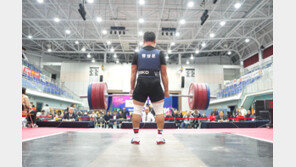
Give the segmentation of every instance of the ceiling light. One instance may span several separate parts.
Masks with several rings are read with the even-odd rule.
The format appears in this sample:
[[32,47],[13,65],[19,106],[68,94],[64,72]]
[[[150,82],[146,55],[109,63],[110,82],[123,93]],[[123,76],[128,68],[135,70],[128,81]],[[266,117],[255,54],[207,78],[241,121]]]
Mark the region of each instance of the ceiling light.
[[115,53],[113,57],[116,58],[117,58],[117,54]]
[[241,7],[241,3],[237,2],[237,3],[233,6],[237,9]]
[[86,48],[84,47],[82,47],[81,51],[84,52],[86,51]]
[[179,22],[181,23],[179,24],[183,24],[181,25],[185,24],[186,20],[185,22],[185,19],[181,19]]
[[141,47],[143,44],[142,40],[139,44]]
[[180,35],[179,31],[178,33],[177,31],[175,35],[177,36],[175,37],[177,37],[181,36]]
[[87,58],[91,58],[91,56],[89,52],[87,55]]
[[38,3],[43,3],[45,1],[41,0],[37,0]]
[[137,48],[136,47],[135,52],[139,52],[139,49]]
[[170,48],[167,52],[169,54],[173,53],[172,52]]
[[76,43],[78,46],[79,42],[80,41],[75,41],[75,45]]
[[50,48],[46,51],[51,52],[52,52],[52,50]]
[[93,0],[87,0],[87,3],[93,3],[95,1]]
[[189,61],[187,59],[186,64],[189,64]]
[[91,59],[93,60],[90,62],[95,63],[95,59]]
[[142,5],[146,4],[145,3],[145,0],[139,0],[139,4]]
[[203,41],[201,45],[203,48],[206,47],[206,43],[204,42]]
[[114,52],[114,48],[112,47],[110,50],[110,52],[114,53],[112,52]]
[[104,30],[102,30],[102,34],[105,35],[107,34],[107,32],[104,28]]
[[107,41],[107,45],[111,45],[111,41]]
[[189,1],[187,4],[188,9],[189,8],[192,8],[194,6],[194,2],[193,1]]
[[119,60],[116,60],[117,65],[119,62]]
[[247,43],[251,40],[248,38],[244,40],[246,41],[245,42]]
[[169,56],[167,55],[164,57],[167,59],[169,59]]
[[139,36],[143,36],[143,32],[141,31],[139,32],[138,33]]
[[139,23],[144,23],[144,19],[142,18],[140,18],[139,21]]
[[190,59],[193,60],[194,58],[192,54],[191,55]]
[[57,17],[55,17],[54,20],[56,22],[60,22],[60,19]]
[[230,55],[233,53],[230,51],[228,51],[227,54]]
[[171,44],[171,46],[175,46],[175,42],[171,42],[170,46]]
[[70,34],[71,32],[71,31],[67,29],[68,30],[65,30],[66,35],[67,34]]
[[31,39],[33,38],[32,35],[28,35],[28,38]]
[[215,35],[214,33],[210,33],[210,37],[212,38],[216,36]]
[[198,54],[200,52],[199,49],[196,49],[195,53]]
[[101,21],[102,23],[102,18],[101,17],[97,17],[96,20],[96,21],[100,23]]
[[221,21],[220,24],[222,26],[223,26],[227,23],[225,21]]

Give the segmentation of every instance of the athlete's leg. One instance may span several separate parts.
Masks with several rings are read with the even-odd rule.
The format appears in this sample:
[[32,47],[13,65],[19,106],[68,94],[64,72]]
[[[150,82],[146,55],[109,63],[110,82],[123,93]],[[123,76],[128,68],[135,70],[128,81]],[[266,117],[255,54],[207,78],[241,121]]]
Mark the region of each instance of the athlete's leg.
[[153,102],[152,104],[156,115],[155,119],[157,124],[157,129],[158,127],[157,133],[158,133],[156,142],[158,143],[156,144],[164,144],[165,142],[164,137],[163,139],[162,134],[164,126],[164,115],[163,110],[164,100],[159,100],[161,101]]

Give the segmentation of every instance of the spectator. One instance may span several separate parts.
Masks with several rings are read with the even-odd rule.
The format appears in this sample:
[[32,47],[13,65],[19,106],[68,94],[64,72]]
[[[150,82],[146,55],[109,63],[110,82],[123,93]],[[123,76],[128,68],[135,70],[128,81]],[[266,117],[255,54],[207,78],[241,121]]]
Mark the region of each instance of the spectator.
[[181,128],[181,123],[183,122],[181,118],[183,118],[183,116],[181,112],[176,109],[174,110],[174,114],[172,115],[175,119],[175,123],[177,127],[177,128]]
[[109,111],[108,110],[105,116],[104,114],[104,117],[105,125],[108,125],[108,128],[113,128],[112,123],[110,121],[112,118],[112,114],[111,116]]
[[183,119],[184,117],[184,119],[182,123],[181,124],[181,128],[186,128],[186,130],[192,121],[191,119],[185,119],[188,118],[193,118],[193,116],[192,116],[190,111],[188,111],[186,115],[184,115]]
[[144,113],[142,117],[142,122],[155,122],[155,119],[153,115],[150,111],[149,107],[146,106],[144,110]]
[[155,116],[155,112],[153,108],[153,106],[152,108],[150,104],[145,105],[149,107],[149,112],[154,116]]
[[209,118],[210,122],[214,122],[215,120],[215,113],[213,111]]
[[[252,111],[248,110],[246,116],[245,114],[245,118],[254,118],[255,116],[251,114],[251,112]],[[246,119],[246,121],[252,121],[252,119]]]
[[76,115],[78,111],[78,109],[77,111],[76,106],[73,102],[70,106],[71,107],[75,110],[73,111]]
[[79,110],[77,113],[78,117],[82,117],[83,115],[82,111]]
[[217,108],[215,107],[214,107],[212,112],[211,113],[212,116],[214,112],[215,115],[213,116],[217,116],[218,114]]
[[170,112],[168,113],[167,113],[165,117],[165,121],[170,122],[174,122],[174,119],[172,118],[174,118]]
[[41,109],[44,110],[45,116],[49,116],[50,114],[50,109],[48,104],[47,104]]
[[118,126],[118,128],[121,128],[122,123],[125,118],[126,120],[126,115],[123,114],[121,110],[119,110],[118,113],[118,118],[117,116],[118,122],[117,120]]
[[[192,125],[190,125],[194,128],[197,128],[199,126],[199,122],[201,122],[197,119],[193,119],[192,121]],[[193,114],[192,115],[193,118],[200,118],[201,116],[198,110],[195,110]]]
[[243,117],[241,113],[242,112],[238,112],[238,116],[236,117],[236,121],[241,122],[239,121],[244,121],[245,119],[244,115]]
[[129,115],[130,115],[128,111],[127,109],[126,111],[126,107],[123,107],[122,112],[125,116],[125,118],[126,120],[126,116]]
[[242,107],[244,106],[241,106],[240,111],[243,117],[244,116],[247,114],[247,110]]
[[216,115],[215,121],[218,122],[229,122],[229,121],[226,115],[225,116],[223,111],[219,111],[219,115],[217,117]]
[[62,111],[60,110],[58,110],[56,116],[55,114],[55,118],[54,118],[56,121],[61,120],[62,115]]
[[65,114],[64,113],[63,120],[63,121],[66,120],[77,121],[77,116],[74,112],[74,108],[70,107],[68,112]]
[[29,99],[27,95],[26,94],[26,88],[23,87],[22,90],[22,111],[23,115],[26,115],[30,110],[31,112],[31,107]]
[[236,114],[233,110],[232,115],[230,115],[229,119],[230,117],[230,121],[235,121],[236,115]]

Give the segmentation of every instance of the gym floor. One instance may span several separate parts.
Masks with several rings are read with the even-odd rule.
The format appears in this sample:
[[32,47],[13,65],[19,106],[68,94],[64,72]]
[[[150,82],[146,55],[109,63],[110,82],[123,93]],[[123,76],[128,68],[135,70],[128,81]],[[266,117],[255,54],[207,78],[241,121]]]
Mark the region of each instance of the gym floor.
[[90,166],[106,166],[111,167],[126,166],[145,166],[205,166],[209,167],[234,166],[252,166],[269,167],[273,166],[273,137],[272,129],[261,128],[251,129],[184,129],[164,130],[164,136],[166,139],[166,144],[162,145],[156,145],[155,141],[156,133],[155,129],[140,130],[141,141],[140,145],[134,145],[130,144],[130,140],[133,134],[132,130],[116,129],[78,129],[56,128],[23,128],[22,160],[23,166],[69,166],[73,167]]

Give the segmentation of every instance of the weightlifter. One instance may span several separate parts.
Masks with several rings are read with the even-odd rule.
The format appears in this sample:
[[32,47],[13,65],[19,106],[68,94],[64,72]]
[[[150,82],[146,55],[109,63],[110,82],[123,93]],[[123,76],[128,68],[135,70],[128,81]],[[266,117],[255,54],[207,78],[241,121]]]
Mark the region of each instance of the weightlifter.
[[[145,103],[148,96],[151,101],[155,112],[155,117],[157,125],[158,130],[157,131],[156,144],[164,144],[165,140],[162,135],[164,124],[164,117],[163,113],[164,97],[169,97],[169,93],[167,71],[165,56],[163,52],[155,48],[155,37],[156,39],[155,33],[151,32],[145,32],[144,37],[144,47],[137,53],[135,53],[132,63],[131,70],[131,92],[130,92],[133,96],[134,110],[132,119],[133,125],[134,136],[131,141],[132,144],[140,144],[140,139],[138,135],[139,131],[139,127],[141,120],[141,114]],[[161,85],[161,84],[161,79],[164,87],[164,92]],[[137,83],[135,88],[136,77],[137,79]]]

